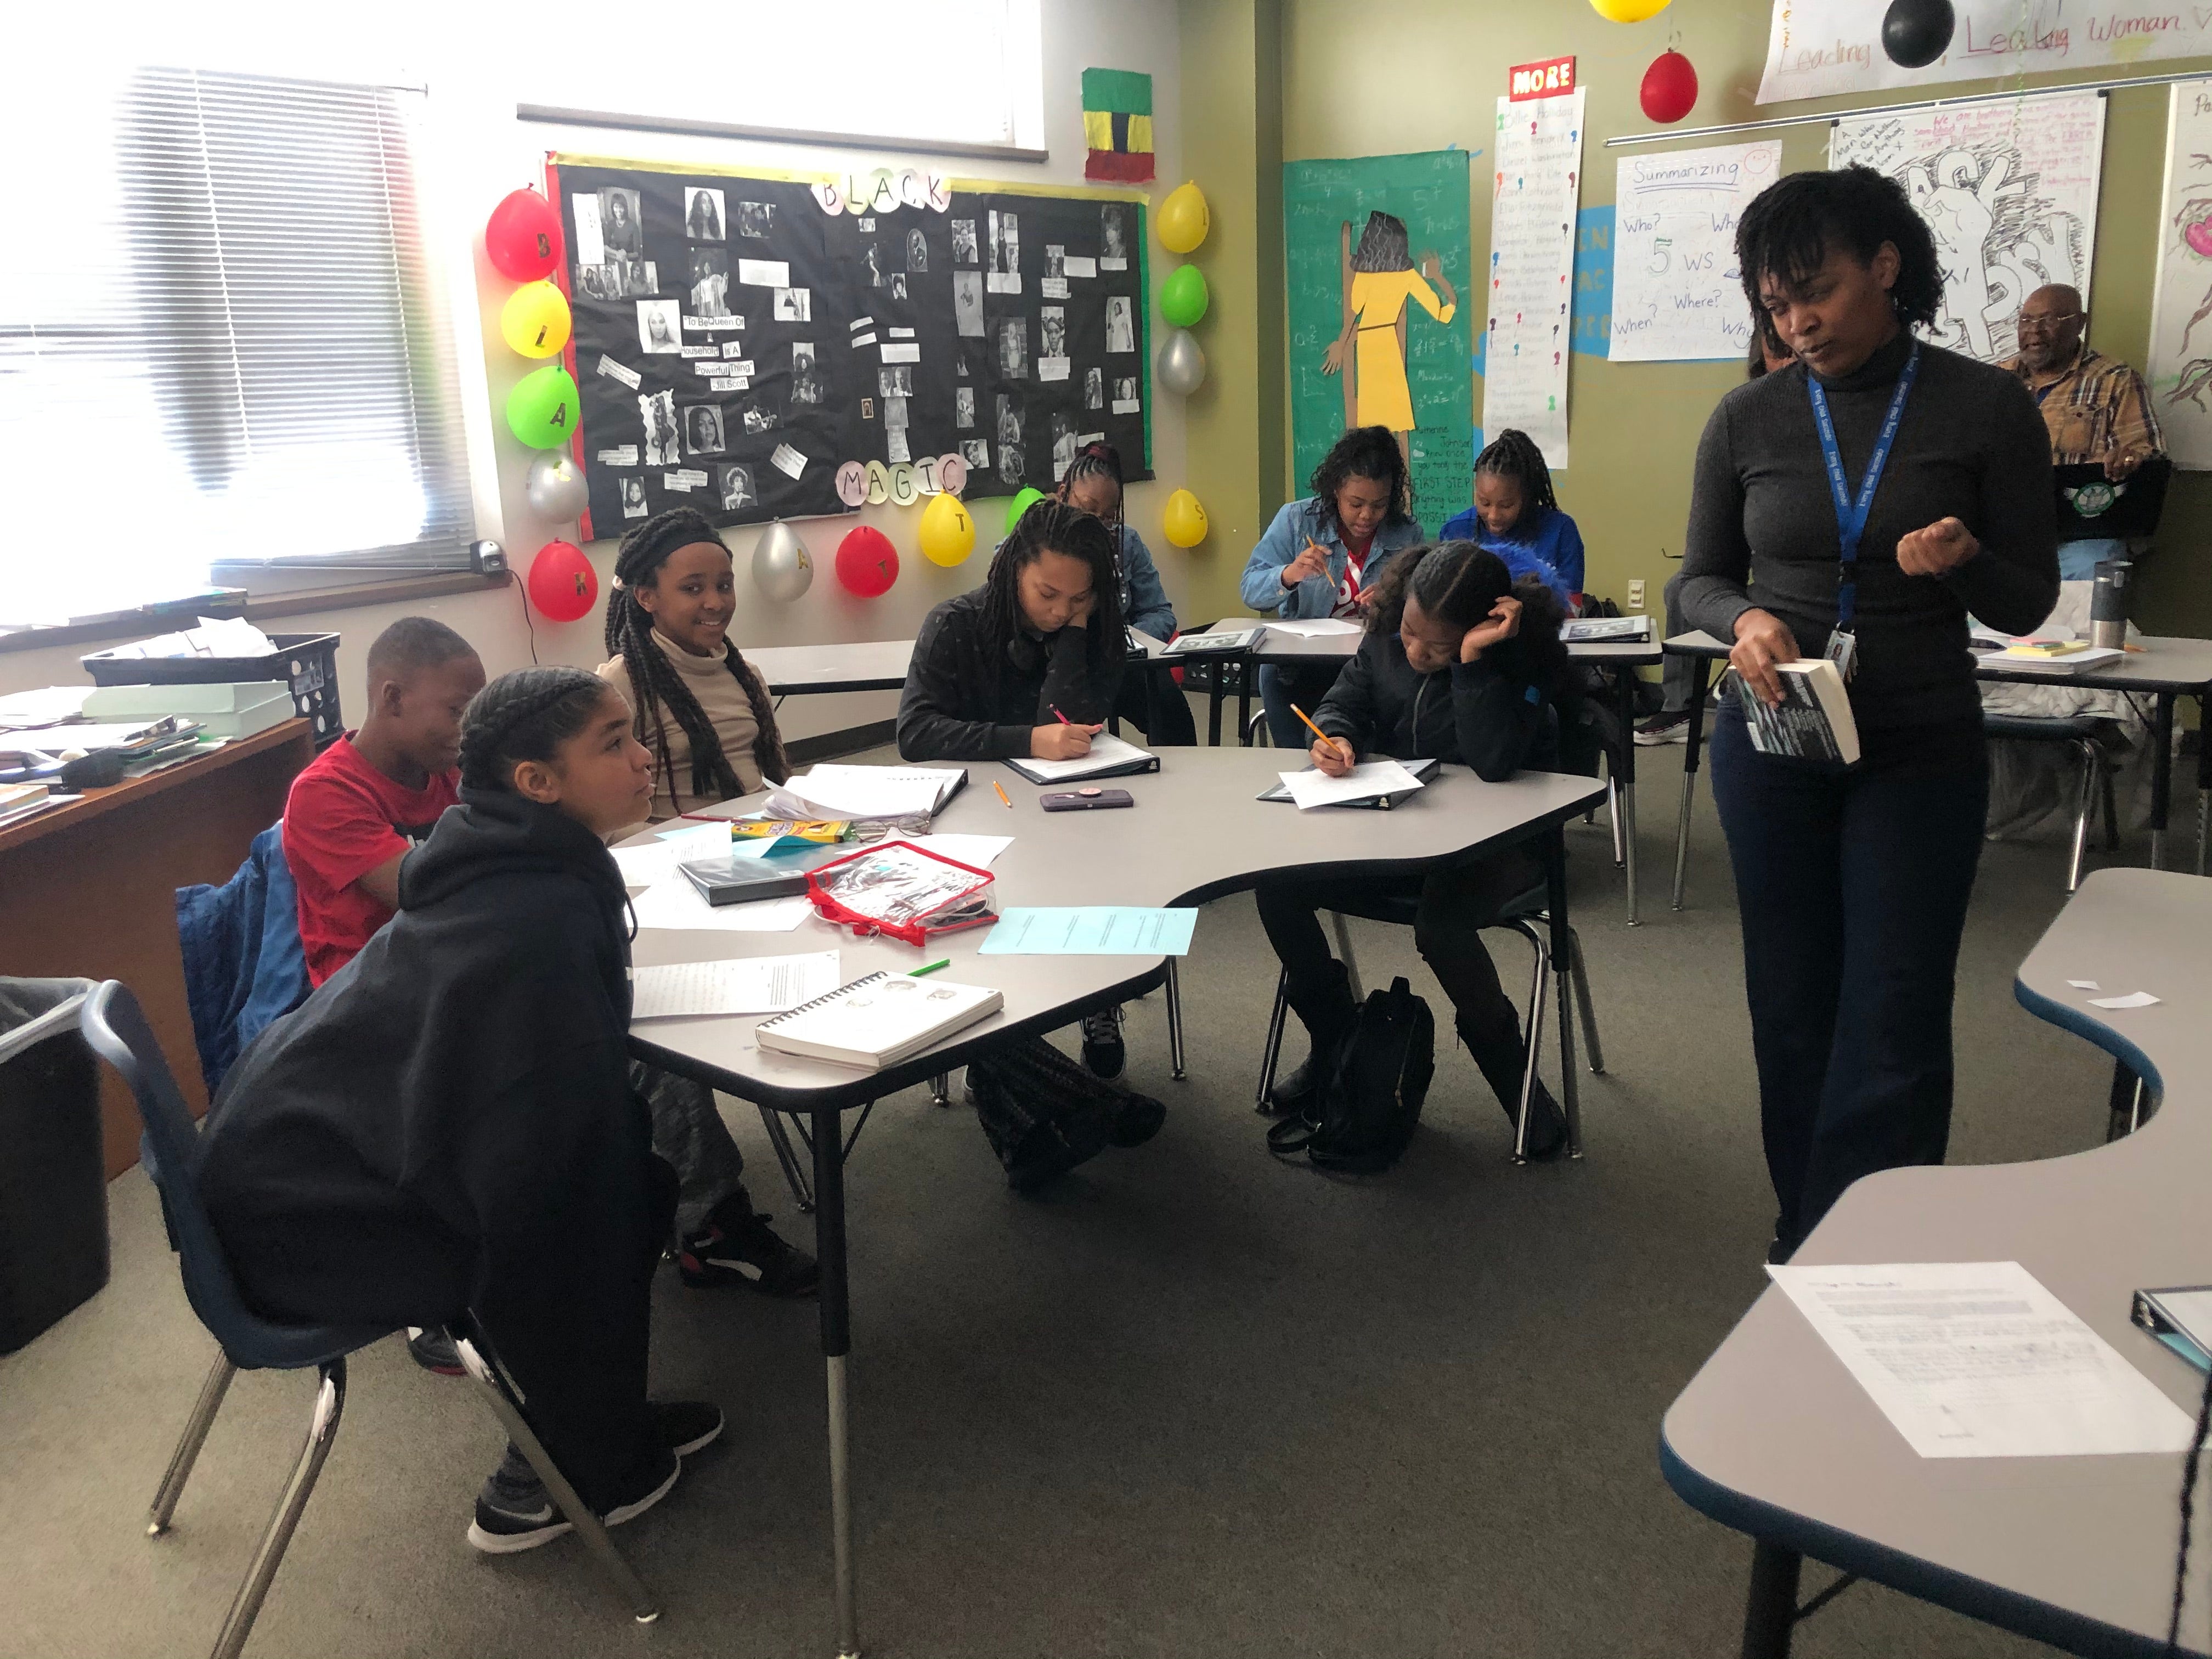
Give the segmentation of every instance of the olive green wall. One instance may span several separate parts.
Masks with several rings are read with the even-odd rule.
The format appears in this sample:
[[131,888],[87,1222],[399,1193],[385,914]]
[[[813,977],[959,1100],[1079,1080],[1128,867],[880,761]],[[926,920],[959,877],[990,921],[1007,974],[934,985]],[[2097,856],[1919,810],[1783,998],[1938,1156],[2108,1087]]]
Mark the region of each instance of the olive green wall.
[[[1279,222],[1260,270],[1261,199],[1279,215],[1279,175],[1261,157],[1279,139],[1279,161],[1420,150],[1456,143],[1489,154],[1496,104],[1511,64],[1573,52],[1587,99],[1583,206],[1611,202],[1618,151],[1603,148],[1606,137],[1652,130],[1636,103],[1644,68],[1671,44],[1692,59],[1702,92],[1684,127],[1901,100],[1903,94],[1763,109],[1753,104],[1771,17],[1764,0],[1684,1],[1638,26],[1607,23],[1581,0],[1183,0],[1185,170],[1208,191],[1227,259],[1200,249],[1216,300],[1201,332],[1214,367],[1208,387],[1191,403],[1188,471],[1213,518],[1205,593],[1233,609],[1233,569],[1284,490]],[[1629,580],[1644,578],[1651,610],[1680,550],[1694,447],[1710,409],[1741,372],[1734,363],[1619,364],[1579,356],[1571,360],[1570,404],[1573,465],[1558,480],[1562,504],[1577,517],[1589,547],[1590,589],[1626,604]],[[2168,94],[2153,87],[2111,94],[2093,281],[2091,340],[2101,349],[2142,366],[2148,335]],[[2212,539],[2212,475],[2179,477],[2143,580],[2137,617],[2153,631],[2212,634],[2212,572],[2201,549]],[[1826,124],[1782,129],[1787,170],[1825,165]],[[1268,129],[1260,83],[1271,20],[1279,27],[1279,135]],[[1488,244],[1489,194],[1478,182],[1471,219],[1476,254]],[[1917,95],[1954,95],[1990,89],[1990,83],[1952,83]],[[1259,194],[1249,203],[1235,199],[1249,179]],[[2036,76],[2029,85],[2064,84],[2065,76]],[[2154,71],[2197,68],[2198,64],[2147,65]]]

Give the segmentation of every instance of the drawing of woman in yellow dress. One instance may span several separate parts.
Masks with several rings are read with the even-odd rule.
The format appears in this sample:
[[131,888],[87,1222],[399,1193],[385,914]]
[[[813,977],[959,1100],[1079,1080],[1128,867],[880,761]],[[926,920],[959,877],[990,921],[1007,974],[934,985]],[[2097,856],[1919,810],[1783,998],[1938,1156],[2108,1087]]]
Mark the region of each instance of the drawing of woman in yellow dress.
[[1355,250],[1349,222],[1341,228],[1344,323],[1341,333],[1326,349],[1322,374],[1334,375],[1345,367],[1347,349],[1352,352],[1352,372],[1345,380],[1346,427],[1381,425],[1396,435],[1401,453],[1410,459],[1409,437],[1416,425],[1407,370],[1407,301],[1414,301],[1438,324],[1449,324],[1456,313],[1456,295],[1435,252],[1423,254],[1418,270],[1409,252],[1408,233],[1402,219],[1378,211],[1371,212]]

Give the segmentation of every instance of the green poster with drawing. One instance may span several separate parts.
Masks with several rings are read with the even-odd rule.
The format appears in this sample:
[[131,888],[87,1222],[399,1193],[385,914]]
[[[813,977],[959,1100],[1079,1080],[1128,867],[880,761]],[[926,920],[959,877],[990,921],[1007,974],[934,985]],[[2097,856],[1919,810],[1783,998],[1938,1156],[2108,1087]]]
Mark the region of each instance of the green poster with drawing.
[[1337,436],[1352,425],[1382,425],[1396,434],[1410,464],[1415,516],[1431,534],[1469,503],[1473,459],[1473,317],[1468,305],[1470,263],[1469,154],[1452,149],[1419,154],[1294,162],[1284,166],[1287,304],[1293,446],[1297,493]]

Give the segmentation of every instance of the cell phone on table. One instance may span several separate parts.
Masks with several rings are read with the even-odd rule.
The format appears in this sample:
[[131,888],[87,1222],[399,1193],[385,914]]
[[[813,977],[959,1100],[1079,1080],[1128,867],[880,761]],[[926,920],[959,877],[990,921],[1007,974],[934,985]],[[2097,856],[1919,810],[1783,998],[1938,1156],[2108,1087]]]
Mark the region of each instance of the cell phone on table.
[[1133,807],[1134,804],[1133,798],[1126,790],[1092,788],[1044,794],[1038,798],[1042,811],[1054,812]]

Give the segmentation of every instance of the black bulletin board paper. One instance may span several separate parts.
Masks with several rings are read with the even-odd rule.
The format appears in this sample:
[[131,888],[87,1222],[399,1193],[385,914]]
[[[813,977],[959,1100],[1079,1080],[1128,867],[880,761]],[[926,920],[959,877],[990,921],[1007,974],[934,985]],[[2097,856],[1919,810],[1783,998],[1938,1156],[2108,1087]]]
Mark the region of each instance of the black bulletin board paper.
[[568,237],[564,285],[575,318],[567,356],[582,404],[574,449],[590,485],[586,538],[619,537],[627,525],[674,506],[693,506],[722,526],[855,511],[872,482],[877,500],[935,489],[941,457],[960,457],[968,499],[1052,487],[1079,442],[1101,434],[1117,447],[1131,480],[1152,477],[1145,204],[1097,193],[1039,196],[1006,189],[950,191],[945,205],[830,215],[804,181],[548,160],[548,183]]

